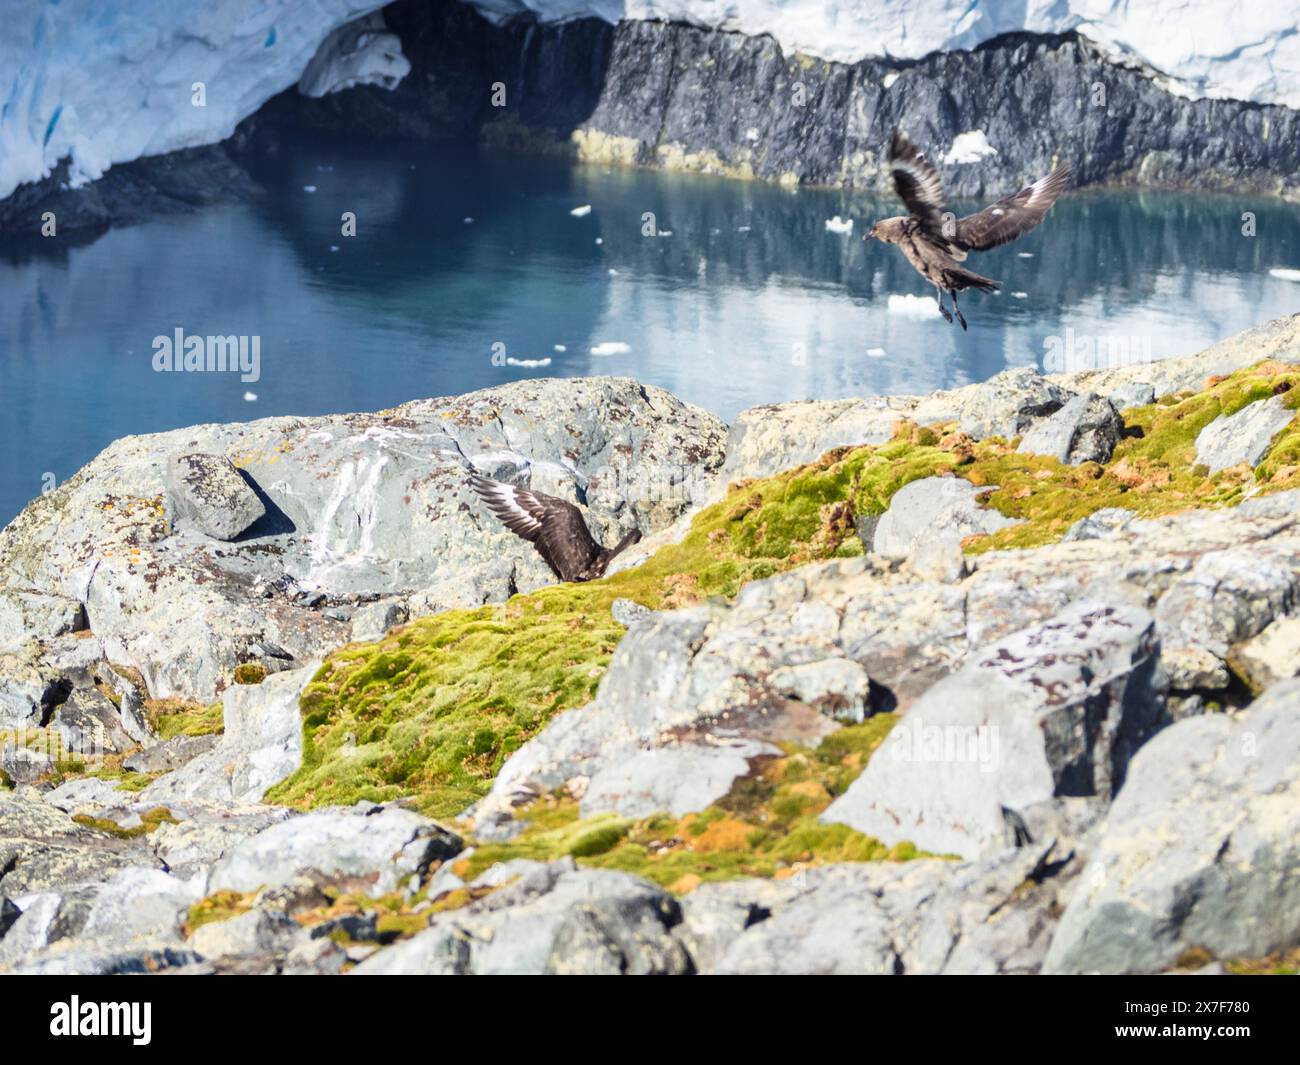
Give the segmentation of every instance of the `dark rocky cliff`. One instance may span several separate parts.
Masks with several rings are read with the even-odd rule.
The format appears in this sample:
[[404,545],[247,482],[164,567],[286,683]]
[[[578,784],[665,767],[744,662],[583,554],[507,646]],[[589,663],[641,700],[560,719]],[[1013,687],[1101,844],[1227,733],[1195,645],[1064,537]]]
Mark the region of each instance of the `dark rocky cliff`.
[[[1073,161],[1077,183],[1223,190],[1300,197],[1300,112],[1282,106],[1182,98],[1165,91],[1150,74],[1113,64],[1092,43],[1075,35],[1005,35],[969,52],[937,53],[916,61],[869,60],[847,65],[783,52],[774,40],[663,22],[582,20],[557,26],[522,18],[497,27],[457,0],[400,0],[383,10],[413,68],[394,92],[365,86],[315,100],[289,90],[265,104],[223,148],[207,149],[178,173],[174,155],[117,167],[89,190],[61,191],[57,175],[0,203],[0,232],[26,228],[56,201],[62,226],[73,228],[133,220],[155,200],[170,208],[245,196],[249,192],[228,160],[248,150],[273,150],[282,131],[309,129],[375,137],[480,143],[513,150],[794,183],[867,188],[881,185],[881,151],[894,127],[906,128],[938,160],[959,133],[982,129],[998,154],[942,168],[947,188],[957,198],[1004,192],[1063,157]],[[496,85],[504,86],[505,106],[492,106]]]

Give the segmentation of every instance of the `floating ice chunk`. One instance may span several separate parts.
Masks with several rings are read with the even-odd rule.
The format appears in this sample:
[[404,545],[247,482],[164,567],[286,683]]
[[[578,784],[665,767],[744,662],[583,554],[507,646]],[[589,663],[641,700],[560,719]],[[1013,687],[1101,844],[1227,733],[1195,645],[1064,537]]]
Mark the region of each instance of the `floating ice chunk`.
[[1300,269],[1282,268],[1271,268],[1269,271],[1270,276],[1283,280],[1295,282],[1300,282]]
[[475,219],[471,216],[467,216],[462,219],[464,225],[470,225],[474,223]]
[[595,244],[599,246],[603,244],[603,238],[598,236],[595,240]]
[[243,399],[248,402],[255,402],[258,398],[257,394],[247,390],[243,395]]
[[329,248],[330,252],[337,252],[340,250],[340,246],[336,245],[331,245]]
[[945,164],[964,164],[973,163],[986,156],[998,154],[997,150],[990,145],[983,130],[978,129],[959,134],[953,141],[950,150],[941,158]]
[[1011,293],[1011,296],[1016,299],[1027,299],[1027,293],[1022,291],[1016,291]]
[[606,357],[619,354],[625,354],[630,352],[631,348],[627,343],[618,341],[608,341],[596,344],[590,350],[590,355],[598,357]]
[[746,233],[750,232],[752,227],[748,226],[741,226],[737,228],[737,232],[742,233]]
[[610,277],[618,276],[618,271],[613,268],[609,268],[607,272]]
[[560,344],[553,345],[553,350],[557,352],[562,353],[567,351],[566,345]]
[[1034,257],[1034,253],[1026,252],[1021,252],[1017,253],[1018,258],[1028,259]]
[[507,365],[522,368],[541,368],[550,366],[553,360],[548,357],[537,359],[518,359],[508,356],[506,360]]
[[884,348],[878,347],[868,348],[865,354],[869,357],[874,358],[881,358],[885,356],[886,352]]
[[837,214],[824,222],[824,227],[826,231],[838,234],[851,234],[853,230],[854,224],[853,219],[842,219]]
[[673,231],[669,230],[660,230],[657,235],[661,237],[670,237],[673,235]]
[[573,208],[569,213],[575,217],[583,217],[589,215],[592,210],[592,206],[588,204]]
[[302,190],[307,193],[314,193],[318,190],[316,185],[305,185]]
[[890,294],[887,301],[887,313],[920,319],[939,318],[940,314],[937,303],[933,298],[911,295]]

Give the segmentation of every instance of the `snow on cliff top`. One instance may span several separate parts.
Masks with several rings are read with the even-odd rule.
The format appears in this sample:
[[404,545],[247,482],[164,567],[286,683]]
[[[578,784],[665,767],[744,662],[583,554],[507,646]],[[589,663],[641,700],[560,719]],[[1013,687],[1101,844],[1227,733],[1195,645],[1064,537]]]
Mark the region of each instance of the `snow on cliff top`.
[[[95,178],[115,162],[220,141],[270,97],[295,83],[332,31],[382,6],[369,0],[0,0],[0,199],[20,184],[44,177],[63,158],[70,157],[73,183]],[[784,48],[844,62],[880,55],[913,59],[940,49],[966,49],[1009,31],[1057,32],[1076,29],[1128,59],[1147,63],[1175,80],[1166,87],[1185,95],[1230,97],[1300,107],[1300,33],[1296,33],[1297,1],[1241,4],[1238,0],[1155,0],[1141,5],[1119,0],[468,0],[490,17],[499,19],[528,10],[551,22],[581,17],[671,19],[751,34],[771,34]],[[360,76],[386,81],[405,72],[390,55],[379,75],[371,72],[372,56],[334,64],[344,82]],[[206,106],[193,106],[193,82],[206,84]]]

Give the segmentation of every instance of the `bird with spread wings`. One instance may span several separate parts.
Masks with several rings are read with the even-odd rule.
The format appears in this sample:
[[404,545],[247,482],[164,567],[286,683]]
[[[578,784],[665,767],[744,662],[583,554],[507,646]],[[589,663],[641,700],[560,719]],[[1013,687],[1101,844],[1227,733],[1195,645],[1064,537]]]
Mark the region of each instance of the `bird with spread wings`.
[[555,575],[562,581],[577,582],[596,579],[604,575],[608,566],[618,554],[641,539],[640,530],[633,528],[612,548],[605,548],[592,537],[581,511],[572,503],[547,494],[496,481],[474,473],[469,480],[470,486],[499,520],[516,535],[530,542]]
[[1036,227],[1069,184],[1071,168],[1064,162],[1044,177],[972,215],[957,220],[946,208],[944,189],[935,167],[907,136],[896,129],[891,139],[888,161],[895,188],[910,213],[876,222],[865,237],[897,245],[914,268],[935,286],[940,311],[949,323],[954,317],[943,304],[943,292],[949,292],[957,319],[965,331],[968,323],[957,305],[957,292],[972,288],[987,292],[995,291],[1000,283],[962,267],[969,252],[987,250],[1012,242]]

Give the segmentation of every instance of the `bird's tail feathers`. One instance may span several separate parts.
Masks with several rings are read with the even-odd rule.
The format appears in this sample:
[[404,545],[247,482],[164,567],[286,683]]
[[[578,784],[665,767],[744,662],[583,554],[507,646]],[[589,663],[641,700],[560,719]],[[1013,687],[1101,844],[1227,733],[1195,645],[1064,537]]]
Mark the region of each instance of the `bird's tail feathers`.
[[983,292],[995,292],[1001,287],[1001,283],[960,267],[956,267],[945,270],[946,278],[954,287],[961,289],[976,289]]

